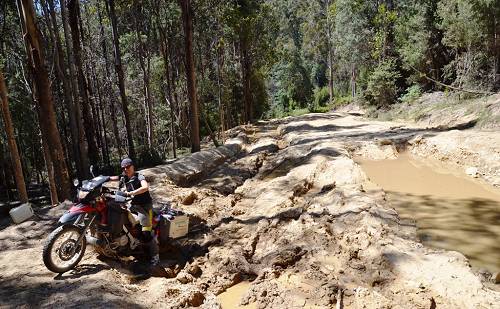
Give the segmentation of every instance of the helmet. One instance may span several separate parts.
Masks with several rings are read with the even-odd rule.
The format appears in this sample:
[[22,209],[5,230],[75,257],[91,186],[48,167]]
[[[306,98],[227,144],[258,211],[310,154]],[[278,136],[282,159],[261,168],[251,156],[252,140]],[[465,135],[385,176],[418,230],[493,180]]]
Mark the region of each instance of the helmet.
[[130,158],[126,158],[122,160],[121,163],[121,168],[128,167],[126,166],[134,165],[132,160]]

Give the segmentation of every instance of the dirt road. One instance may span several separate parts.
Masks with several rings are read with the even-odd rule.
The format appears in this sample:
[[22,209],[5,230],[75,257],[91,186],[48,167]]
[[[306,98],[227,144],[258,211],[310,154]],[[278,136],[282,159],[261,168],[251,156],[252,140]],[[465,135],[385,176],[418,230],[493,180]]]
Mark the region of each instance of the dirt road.
[[245,126],[233,131],[245,134],[249,141],[244,151],[189,187],[180,187],[165,179],[151,175],[152,193],[156,200],[169,200],[192,215],[194,231],[191,236],[192,244],[182,249],[188,261],[172,250],[161,255],[162,263],[167,270],[164,277],[153,277],[139,282],[134,280],[129,262],[100,261],[90,248],[84,259],[75,270],[57,277],[45,269],[41,259],[43,240],[65,206],[39,212],[40,219],[10,226],[4,221],[0,228],[0,307],[78,307],[83,306],[181,308],[185,307],[220,308],[218,295],[241,281],[252,281],[239,300],[241,305],[252,304],[258,308],[335,308],[339,302],[346,308],[500,308],[500,293],[487,288],[472,271],[466,258],[460,253],[426,248],[416,240],[416,226],[401,221],[396,211],[388,206],[382,190],[366,192],[367,176],[353,160],[354,155],[375,158],[397,157],[398,150],[406,149],[422,155],[430,155],[459,167],[475,166],[483,182],[499,184],[500,133],[425,128],[401,123],[371,121],[350,115],[331,113],[308,115]]

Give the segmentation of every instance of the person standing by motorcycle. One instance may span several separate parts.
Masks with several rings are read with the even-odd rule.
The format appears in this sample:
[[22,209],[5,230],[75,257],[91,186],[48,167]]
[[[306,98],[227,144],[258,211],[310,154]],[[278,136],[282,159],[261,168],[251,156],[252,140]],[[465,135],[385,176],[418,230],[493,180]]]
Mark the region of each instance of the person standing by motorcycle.
[[130,158],[126,158],[121,161],[122,176],[112,176],[110,180],[120,180],[120,189],[125,188],[126,191],[124,192],[127,197],[132,197],[130,211],[138,213],[138,220],[142,227],[142,237],[151,259],[150,262],[151,266],[156,266],[159,262],[159,251],[158,244],[152,233],[152,220],[153,216],[152,209],[152,199],[149,191],[149,187],[148,183],[143,175],[135,171],[135,168],[133,162]]

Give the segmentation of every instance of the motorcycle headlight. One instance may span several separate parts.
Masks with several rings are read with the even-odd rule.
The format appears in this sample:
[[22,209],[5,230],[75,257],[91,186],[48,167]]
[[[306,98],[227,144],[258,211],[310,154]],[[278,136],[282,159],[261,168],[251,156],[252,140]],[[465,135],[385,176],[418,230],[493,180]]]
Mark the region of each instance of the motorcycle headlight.
[[74,186],[77,187],[78,187],[79,183],[80,183],[78,179],[75,178],[73,181]]

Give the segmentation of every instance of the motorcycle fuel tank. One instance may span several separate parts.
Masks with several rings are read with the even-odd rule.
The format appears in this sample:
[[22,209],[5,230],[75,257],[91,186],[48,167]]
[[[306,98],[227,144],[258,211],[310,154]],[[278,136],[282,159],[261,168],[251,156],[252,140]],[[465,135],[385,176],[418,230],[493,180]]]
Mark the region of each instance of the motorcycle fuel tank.
[[80,214],[94,212],[97,210],[89,205],[79,204],[75,204],[67,211],[63,214],[59,220],[59,224],[63,224],[72,223],[77,219]]

